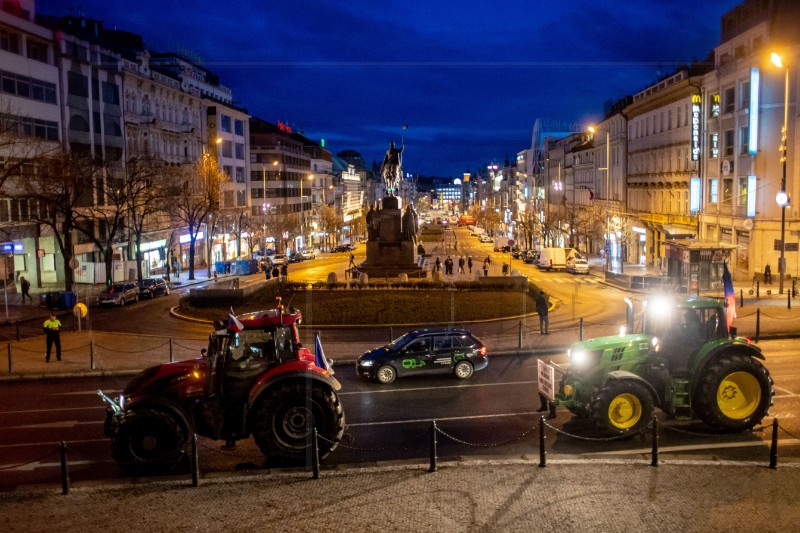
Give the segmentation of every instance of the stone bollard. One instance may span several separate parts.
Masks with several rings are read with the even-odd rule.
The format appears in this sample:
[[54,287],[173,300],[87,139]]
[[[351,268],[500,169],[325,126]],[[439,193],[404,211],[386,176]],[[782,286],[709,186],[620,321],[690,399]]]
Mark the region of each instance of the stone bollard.
[[408,276],[406,273],[400,273],[398,277],[398,281],[401,283],[406,283],[409,281]]
[[330,285],[334,285],[339,281],[335,272],[330,272],[327,277],[327,283]]
[[369,276],[365,273],[361,273],[358,278],[358,282],[362,285],[367,286],[369,283]]

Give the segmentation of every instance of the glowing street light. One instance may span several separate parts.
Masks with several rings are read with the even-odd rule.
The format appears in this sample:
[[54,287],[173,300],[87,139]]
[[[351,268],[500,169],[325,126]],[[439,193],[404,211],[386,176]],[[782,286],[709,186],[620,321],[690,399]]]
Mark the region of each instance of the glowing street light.
[[785,68],[784,122],[782,130],[781,145],[780,149],[781,153],[782,175],[780,192],[776,195],[776,202],[781,208],[781,246],[779,263],[778,267],[779,275],[779,294],[783,294],[784,290],[784,277],[786,268],[785,263],[785,231],[786,207],[789,202],[789,198],[786,192],[786,172],[788,119],[789,77],[789,70],[787,65],[784,65],[782,58],[779,54],[772,52],[771,57],[772,63],[779,68]]

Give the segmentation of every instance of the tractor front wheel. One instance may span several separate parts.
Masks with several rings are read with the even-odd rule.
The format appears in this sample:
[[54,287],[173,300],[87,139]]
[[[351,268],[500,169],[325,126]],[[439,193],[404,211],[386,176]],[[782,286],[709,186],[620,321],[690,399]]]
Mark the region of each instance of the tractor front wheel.
[[774,392],[771,377],[765,367],[760,362],[746,354],[733,353],[721,356],[707,366],[698,382],[693,399],[693,405],[697,414],[706,424],[720,431],[737,432],[752,429],[768,414]]
[[654,407],[653,400],[649,390],[642,384],[633,380],[610,380],[591,400],[590,414],[595,425],[602,433],[610,435],[620,435],[636,433],[646,427],[652,415]]
[[189,442],[189,431],[170,413],[160,408],[141,408],[128,411],[121,422],[114,426],[111,438],[112,454],[116,462],[130,475],[141,475],[164,474],[173,470],[189,458],[185,448]]
[[266,391],[254,410],[252,416],[252,432],[256,443],[264,455],[283,463],[294,464],[304,464],[310,455],[314,428],[316,427],[319,438],[318,442],[320,460],[326,456],[337,447],[344,433],[344,416],[343,409],[337,394],[330,387],[316,383],[297,382],[279,384]]

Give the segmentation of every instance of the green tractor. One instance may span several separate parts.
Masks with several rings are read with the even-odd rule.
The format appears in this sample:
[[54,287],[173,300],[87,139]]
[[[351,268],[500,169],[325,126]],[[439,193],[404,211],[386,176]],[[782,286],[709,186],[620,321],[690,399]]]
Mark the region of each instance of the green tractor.
[[[570,365],[566,373],[555,364],[539,362],[539,391],[551,400],[551,406],[564,406],[577,416],[590,418],[599,431],[607,435],[631,434],[642,430],[648,423],[656,406],[671,418],[686,419],[698,418],[719,432],[737,432],[752,429],[768,414],[774,392],[770,374],[760,361],[764,359],[761,349],[745,338],[737,337],[735,328],[727,328],[724,300],[705,297],[685,297],[681,299],[657,298],[646,302],[643,315],[643,333],[596,338],[573,344],[568,351]],[[632,311],[628,323],[632,326]]]

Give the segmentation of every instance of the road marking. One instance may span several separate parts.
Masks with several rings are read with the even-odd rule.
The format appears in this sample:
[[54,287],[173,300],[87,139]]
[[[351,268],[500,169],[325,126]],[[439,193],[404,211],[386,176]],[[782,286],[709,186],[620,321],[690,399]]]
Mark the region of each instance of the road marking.
[[409,388],[397,389],[373,390],[363,391],[339,392],[338,396],[351,395],[363,395],[375,393],[387,393],[410,392],[447,389],[454,389],[476,387],[489,387],[496,386],[519,385],[529,385],[539,383],[533,379],[532,381],[505,382],[501,383],[473,384],[469,384],[444,386]]
[[101,420],[95,421],[72,421],[64,421],[50,422],[38,424],[15,426],[10,426],[3,429],[33,429],[56,428],[72,428],[78,425],[89,425],[102,424],[105,422]]
[[[97,396],[97,388],[89,391],[75,391],[71,392],[51,393],[51,395],[92,395]],[[123,391],[121,390],[115,390],[103,390],[104,393],[109,396],[113,396],[117,395]]]
[[436,421],[438,422],[443,421],[470,420],[500,417],[508,417],[524,415],[531,415],[542,414],[533,410],[532,412],[506,413],[482,415],[463,416],[453,417],[443,417],[416,419],[361,423],[347,423],[347,427],[376,426],[394,425],[401,424],[416,423]]
[[[0,470],[13,472],[26,471],[32,471],[38,468],[56,468],[61,466],[60,462],[52,463],[41,463],[37,461],[32,463],[27,463],[19,466],[7,465],[0,465]],[[69,465],[70,467],[79,465],[92,464],[100,461],[90,460],[70,460]]]
[[105,408],[102,404],[97,406],[77,407],[60,408],[42,409],[19,410],[15,411],[0,411],[0,415],[16,414],[20,414],[52,412],[77,411],[90,410],[97,410],[101,409],[105,410]]

